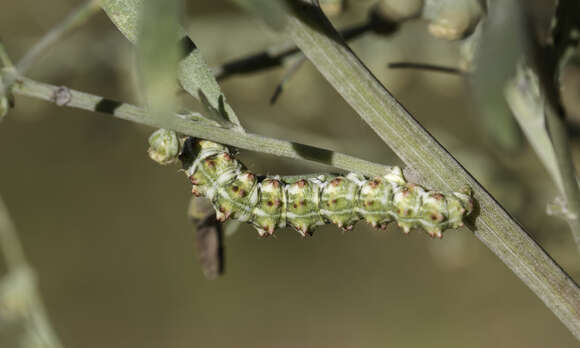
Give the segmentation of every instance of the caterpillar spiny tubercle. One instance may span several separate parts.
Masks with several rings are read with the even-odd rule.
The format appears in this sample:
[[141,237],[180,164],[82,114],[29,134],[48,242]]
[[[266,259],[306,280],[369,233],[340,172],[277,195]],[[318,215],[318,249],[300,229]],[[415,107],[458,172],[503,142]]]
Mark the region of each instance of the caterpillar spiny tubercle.
[[[260,236],[271,236],[277,228],[290,226],[303,236],[311,235],[316,226],[332,223],[345,230],[351,230],[356,222],[364,220],[376,228],[385,228],[389,222],[396,222],[406,234],[413,228],[423,228],[430,236],[441,238],[444,230],[463,226],[463,218],[471,213],[474,204],[470,194],[457,192],[446,194],[427,190],[418,185],[406,182],[399,167],[394,167],[382,177],[368,178],[355,173],[344,175],[323,175],[286,183],[281,177],[259,177],[249,171],[233,157],[227,146],[206,140],[186,138],[180,157],[187,175],[193,185],[192,191],[194,195],[207,197],[213,203],[219,222],[232,218],[248,222],[255,226]],[[169,156],[176,156],[174,137],[167,134],[165,130],[159,130],[150,137],[152,159],[158,144],[164,143],[172,145]]]

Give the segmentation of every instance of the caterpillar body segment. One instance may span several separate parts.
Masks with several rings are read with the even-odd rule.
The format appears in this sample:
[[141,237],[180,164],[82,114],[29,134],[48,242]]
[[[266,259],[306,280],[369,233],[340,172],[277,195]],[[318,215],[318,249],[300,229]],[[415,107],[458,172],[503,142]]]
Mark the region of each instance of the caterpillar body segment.
[[180,157],[187,175],[193,185],[192,194],[209,198],[215,208],[220,221],[232,218],[248,222],[255,226],[260,236],[271,236],[277,228],[290,226],[303,236],[311,235],[317,226],[332,223],[345,230],[350,230],[358,220],[364,220],[376,228],[385,228],[389,222],[396,222],[406,234],[413,228],[423,228],[430,236],[441,238],[444,230],[463,226],[463,219],[473,210],[473,200],[469,194],[457,192],[446,194],[427,190],[418,185],[406,182],[399,167],[394,167],[381,177],[370,178],[354,173],[344,175],[322,175],[293,182],[285,182],[279,177],[259,177],[247,170],[242,163],[236,160],[226,146],[206,140],[189,138],[185,141]]

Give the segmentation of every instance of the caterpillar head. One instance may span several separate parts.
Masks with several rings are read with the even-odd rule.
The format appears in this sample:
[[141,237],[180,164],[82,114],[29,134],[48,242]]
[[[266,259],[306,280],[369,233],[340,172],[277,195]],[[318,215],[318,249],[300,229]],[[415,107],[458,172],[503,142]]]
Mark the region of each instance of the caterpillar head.
[[461,227],[464,225],[463,221],[465,217],[469,215],[473,211],[474,203],[471,194],[470,190],[467,189],[462,192],[453,192],[452,195],[448,199],[448,207],[449,213],[450,227],[455,228]]
[[465,217],[471,214],[474,208],[474,202],[471,189],[467,187],[458,192],[454,192],[453,194],[460,202],[465,211],[463,215]]

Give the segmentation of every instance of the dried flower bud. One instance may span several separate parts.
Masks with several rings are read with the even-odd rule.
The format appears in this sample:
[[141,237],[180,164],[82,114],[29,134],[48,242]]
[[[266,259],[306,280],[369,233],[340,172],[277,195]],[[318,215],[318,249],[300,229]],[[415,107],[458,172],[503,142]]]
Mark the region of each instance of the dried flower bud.
[[193,197],[190,202],[188,210],[188,215],[192,222],[196,224],[202,222],[212,215],[215,215],[215,210],[210,200],[205,198]]
[[5,117],[8,112],[10,108],[14,106],[14,100],[10,88],[12,84],[12,78],[9,74],[13,72],[10,72],[5,68],[0,71],[0,121]]
[[390,20],[395,22],[399,22],[416,17],[420,15],[423,7],[423,0],[382,0],[377,3],[376,9],[379,15]]
[[204,276],[209,279],[215,279],[224,273],[224,252],[223,233],[221,224],[216,219],[216,212],[209,199],[193,197],[188,208],[188,215],[190,220],[195,227],[195,231],[196,247],[199,260]]
[[8,112],[9,108],[9,103],[8,98],[4,95],[0,95],[0,120],[1,120],[5,117]]
[[429,31],[432,36],[442,39],[449,40],[457,40],[465,37],[471,34],[483,15],[483,10],[478,0],[465,0],[463,1],[449,0],[440,1],[428,0],[425,5],[424,17],[432,22],[429,25]]
[[162,129],[158,129],[148,139],[150,146],[148,153],[151,159],[163,165],[172,163],[176,161],[181,151],[181,144],[177,134],[173,131]]
[[345,0],[320,0],[319,2],[322,9],[327,16],[331,17],[336,16],[340,14],[344,11],[345,5]]
[[17,320],[26,317],[30,313],[31,298],[33,294],[36,283],[35,275],[31,269],[24,267],[8,274],[0,279],[0,321]]

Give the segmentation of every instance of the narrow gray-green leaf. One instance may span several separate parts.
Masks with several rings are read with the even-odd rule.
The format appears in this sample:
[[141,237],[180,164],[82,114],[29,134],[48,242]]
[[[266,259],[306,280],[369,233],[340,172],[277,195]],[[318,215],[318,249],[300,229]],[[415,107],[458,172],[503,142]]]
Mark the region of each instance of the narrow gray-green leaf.
[[564,191],[560,169],[557,164],[553,146],[546,128],[546,122],[544,113],[545,103],[545,99],[541,92],[537,75],[533,72],[529,66],[522,62],[518,67],[514,78],[506,84],[504,93],[507,101],[516,119],[520,125],[532,147],[548,171],[550,175],[560,192]]
[[[182,50],[183,58],[180,60],[178,68],[178,79],[184,89],[191,95],[196,98],[198,97],[198,90],[202,90],[205,94],[213,107],[219,110],[219,104],[220,96],[223,100],[224,106],[229,121],[239,126],[237,129],[243,132],[239,121],[233,110],[226,100],[218,84],[196,45],[181,27],[178,33],[178,43]],[[143,4],[143,0],[102,0],[101,6],[112,21],[128,40],[135,43],[137,39],[139,10]]]
[[17,63],[17,70],[23,75],[44,53],[61,41],[67,35],[84,24],[97,13],[99,12],[99,0],[84,0],[86,1],[75,8],[63,19],[57,23],[49,31],[45,33],[39,41],[35,43]]
[[177,43],[179,26],[178,20],[182,4],[180,0],[168,0],[164,1],[152,0],[143,0],[138,24],[137,53],[139,81],[139,86],[151,113],[156,117],[165,117],[176,109],[177,99],[177,66],[179,58],[179,52]]
[[285,26],[287,18],[286,14],[287,8],[285,1],[281,0],[232,0],[241,7],[260,16],[271,27],[276,30],[280,30]]
[[526,28],[523,11],[516,0],[507,0],[505,1],[496,1],[490,9],[490,15],[486,18],[481,31],[479,46],[476,52],[476,68],[470,79],[473,93],[478,104],[483,123],[489,136],[502,148],[508,150],[516,150],[523,145],[523,139],[519,128],[510,111],[502,92],[506,83],[514,74],[516,63],[521,56],[529,47],[526,36]]

